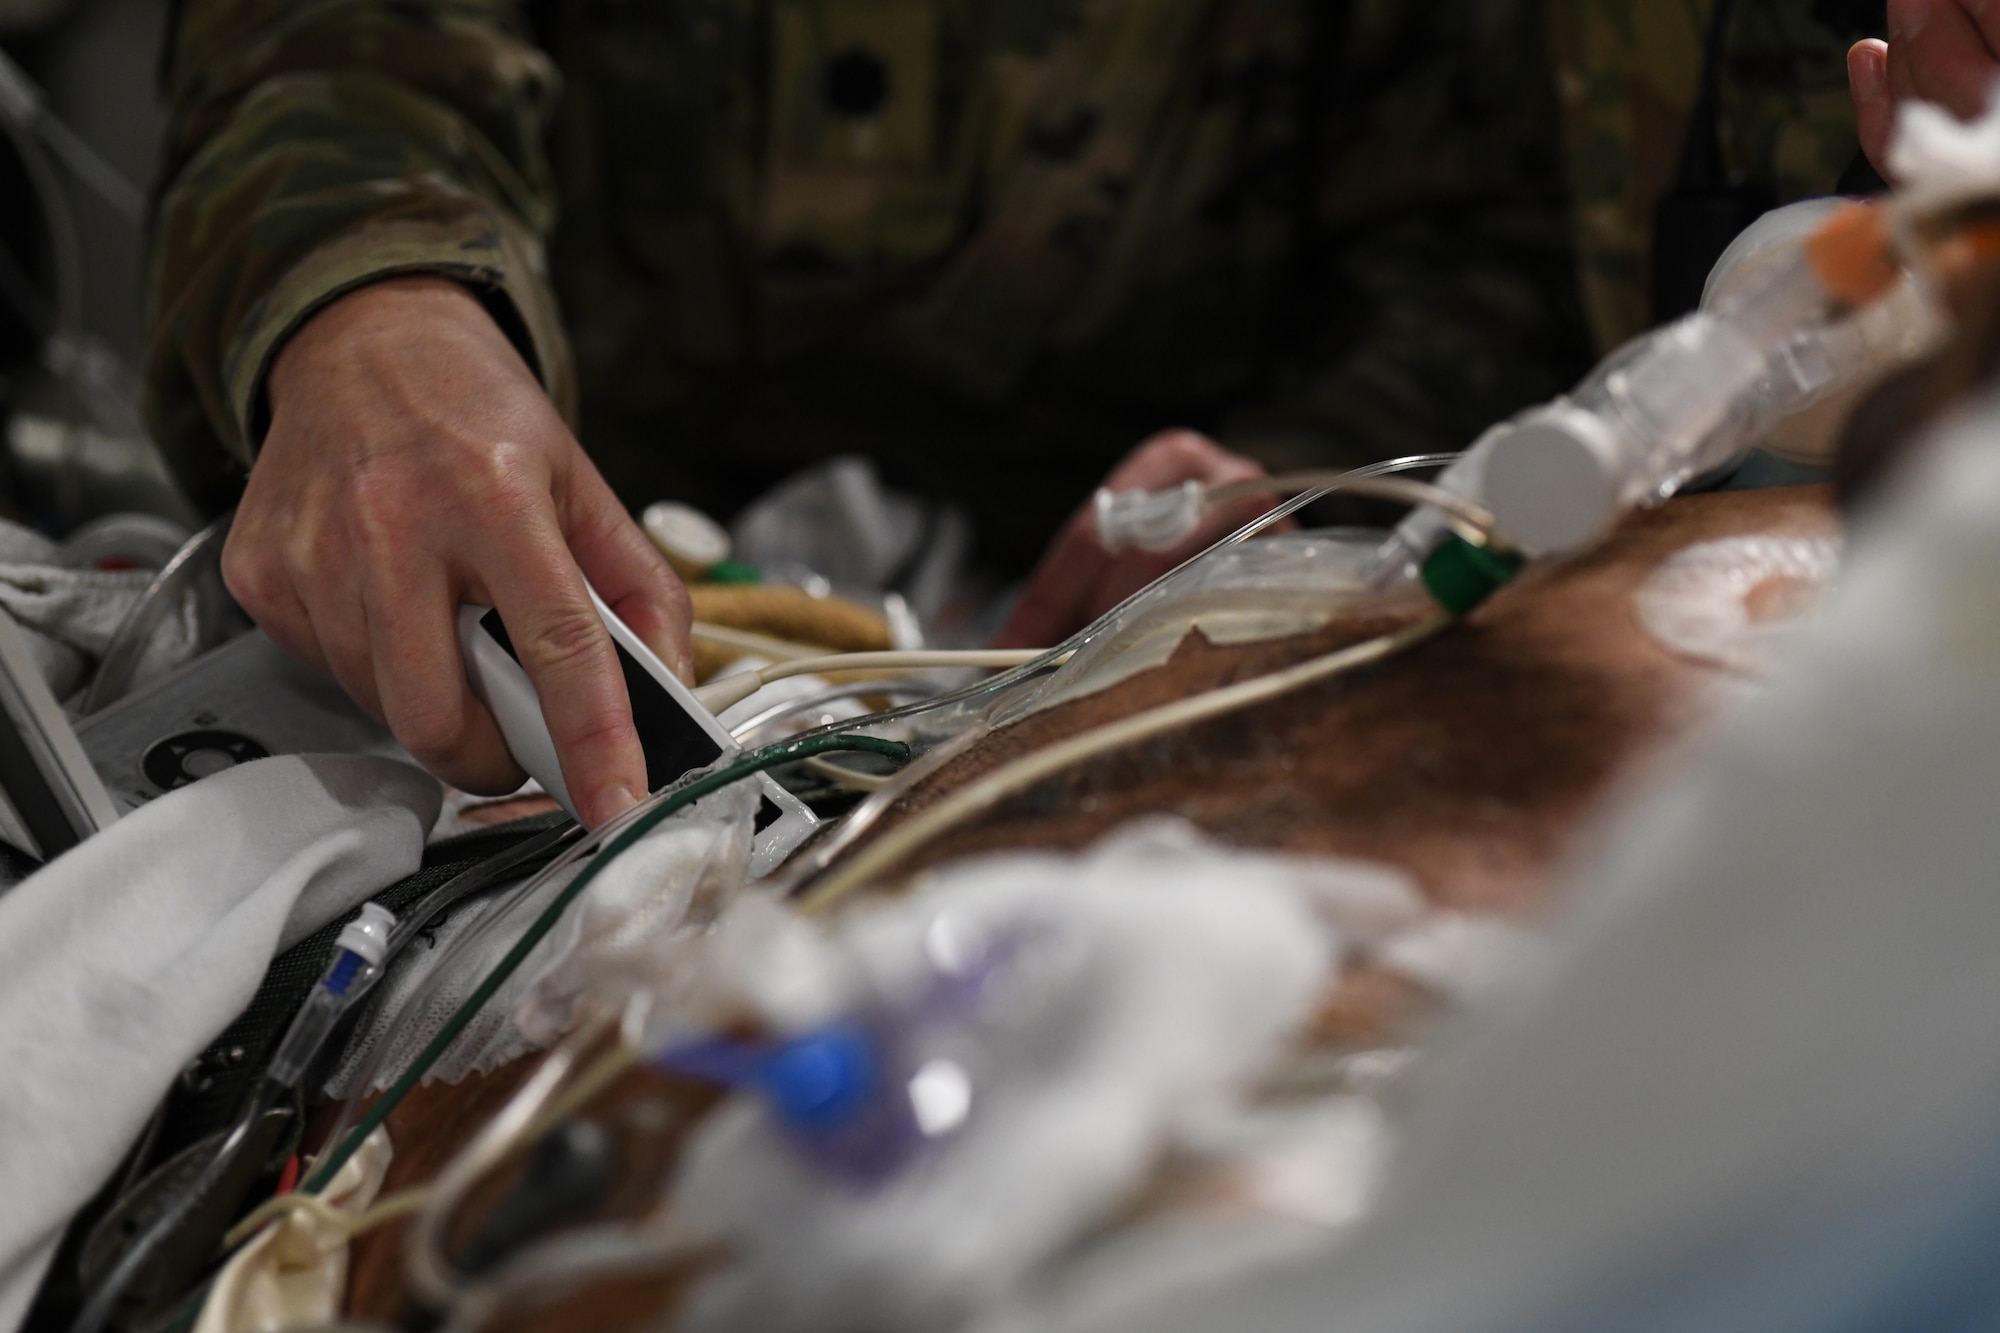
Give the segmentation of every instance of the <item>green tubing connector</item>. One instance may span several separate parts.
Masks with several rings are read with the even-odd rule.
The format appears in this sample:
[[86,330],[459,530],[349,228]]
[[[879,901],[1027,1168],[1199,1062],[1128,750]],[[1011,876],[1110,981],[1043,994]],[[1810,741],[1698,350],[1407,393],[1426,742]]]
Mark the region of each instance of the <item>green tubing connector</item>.
[[1454,615],[1466,615],[1516,576],[1525,564],[1525,559],[1517,554],[1478,545],[1453,533],[1424,562],[1421,569],[1422,582],[1433,599],[1441,608]]
[[704,581],[716,584],[758,584],[762,582],[761,571],[746,562],[730,558],[716,563],[705,572]]

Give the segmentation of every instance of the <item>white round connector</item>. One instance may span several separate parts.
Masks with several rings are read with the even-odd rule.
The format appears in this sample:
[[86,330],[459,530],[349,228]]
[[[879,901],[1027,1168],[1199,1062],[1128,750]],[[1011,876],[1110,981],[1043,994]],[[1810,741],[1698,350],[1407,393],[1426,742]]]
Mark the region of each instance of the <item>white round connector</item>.
[[1535,557],[1577,548],[1599,535],[1617,514],[1620,487],[1619,451],[1607,428],[1595,416],[1567,402],[1558,402],[1523,417],[1513,428],[1492,441],[1481,480],[1481,499],[1494,516],[1500,536]]
[[1107,552],[1117,553],[1131,547],[1154,552],[1171,550],[1198,530],[1205,508],[1205,487],[1199,481],[1189,480],[1173,488],[1156,492],[1133,490],[1115,492],[1102,487],[1093,496],[1093,514],[1098,540]]
[[732,547],[728,532],[709,516],[692,507],[678,502],[664,501],[647,506],[641,517],[641,526],[654,545],[684,578],[697,578],[730,556]]
[[336,947],[356,954],[372,966],[380,966],[386,957],[390,936],[396,923],[395,915],[374,902],[363,905],[356,917],[348,922],[337,938]]

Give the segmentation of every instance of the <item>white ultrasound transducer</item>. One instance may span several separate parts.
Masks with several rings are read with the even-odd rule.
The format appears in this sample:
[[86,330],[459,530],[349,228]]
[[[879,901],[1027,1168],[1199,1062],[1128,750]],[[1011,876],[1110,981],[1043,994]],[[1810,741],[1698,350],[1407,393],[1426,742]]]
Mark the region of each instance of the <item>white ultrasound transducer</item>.
[[[740,749],[719,722],[592,589],[591,598],[617,649],[648,771],[648,785],[655,790]],[[568,813],[577,816],[533,684],[519,662],[498,613],[485,606],[466,605],[459,608],[459,636],[468,677],[475,693],[486,704],[514,758]],[[749,873],[755,879],[775,868],[813,831],[817,822],[810,809],[765,773],[753,778],[761,793]]]

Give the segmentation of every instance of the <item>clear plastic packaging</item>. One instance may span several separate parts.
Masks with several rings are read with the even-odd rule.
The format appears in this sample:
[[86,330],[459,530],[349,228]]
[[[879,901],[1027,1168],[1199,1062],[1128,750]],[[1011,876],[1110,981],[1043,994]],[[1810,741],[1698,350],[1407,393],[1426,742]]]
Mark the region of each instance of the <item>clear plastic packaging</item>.
[[1131,547],[1154,552],[1169,551],[1193,534],[1200,524],[1205,508],[1205,487],[1198,481],[1190,480],[1175,488],[1156,492],[1137,490],[1115,492],[1101,487],[1092,498],[1093,517],[1098,540],[1107,552],[1117,553]]
[[799,1037],[845,1032],[876,1068],[861,1097],[817,1134],[789,1122],[767,1095],[736,1098],[695,1132],[668,1208],[689,1229],[725,1239],[738,1260],[699,1290],[688,1328],[947,1328],[1021,1283],[1024,1275],[1111,1214],[1143,1181],[1179,1124],[1273,1069],[1352,937],[1323,923],[1321,906],[1366,932],[1416,911],[1415,893],[1380,871],[1219,848],[1172,820],[1129,827],[1085,855],[1019,854],[958,864],[906,899],[849,914],[819,946],[821,966],[790,969],[817,981],[771,1016]]
[[[567,914],[476,1016],[428,1075],[452,1084],[472,1073],[488,1071],[547,1042],[566,1023],[571,1007],[591,990],[587,965],[557,973],[584,940],[601,963],[624,971],[640,966],[640,956],[679,924],[688,910],[733,877],[735,825],[749,819],[748,797],[726,790],[707,797],[666,822],[593,888],[580,907]],[[329,1096],[350,1099],[340,1130],[358,1113],[359,1101],[398,1077],[518,939],[522,924],[533,920],[568,884],[584,857],[658,801],[657,797],[592,836],[572,845],[562,856],[499,899],[465,903],[431,931],[429,944],[388,974],[381,1003],[356,1035],[326,1090]],[[623,926],[589,909],[601,888],[636,912]]]
[[512,1011],[512,1024],[528,1041],[545,1046],[570,1029],[590,1004],[617,1013],[631,996],[671,987],[679,937],[706,928],[748,881],[753,822],[761,793],[755,784],[745,783],[714,793],[671,818],[609,865],[569,915],[575,923],[571,942],[539,970]]
[[1032,705],[1014,712],[1036,711],[1099,691],[1166,662],[1188,633],[1198,631],[1212,644],[1240,644],[1311,632],[1343,614],[1415,614],[1429,607],[1414,579],[1386,587],[1370,582],[1370,562],[1383,534],[1370,529],[1329,529],[1309,532],[1280,534],[1219,549],[1148,587],[1035,691]]

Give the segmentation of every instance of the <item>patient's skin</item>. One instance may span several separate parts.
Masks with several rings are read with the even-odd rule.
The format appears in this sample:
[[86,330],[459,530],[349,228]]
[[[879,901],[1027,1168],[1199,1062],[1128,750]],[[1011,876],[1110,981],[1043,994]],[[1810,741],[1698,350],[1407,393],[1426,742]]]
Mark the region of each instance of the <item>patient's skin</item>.
[[[688,594],[589,460],[522,357],[471,291],[444,277],[404,276],[367,285],[322,309],[288,340],[268,376],[272,420],[224,551],[223,571],[234,596],[273,638],[299,659],[328,671],[431,771],[469,792],[506,793],[523,778],[486,709],[469,690],[457,644],[455,608],[464,601],[498,606],[542,701],[567,784],[591,826],[615,817],[645,792],[645,768],[613,647],[586,594],[585,580],[677,672],[690,670]],[[1218,515],[1180,551],[1109,556],[1097,543],[1081,511],[1042,562],[1004,638],[1012,646],[1053,642],[1264,505],[1254,500]],[[1157,487],[1244,479],[1261,469],[1188,432],[1169,432],[1137,448],[1113,475],[1116,485]]]
[[1995,78],[2000,75],[2000,6],[1989,0],[1887,0],[1888,41],[1870,39],[1858,43],[1849,51],[1848,64],[1858,132],[1864,151],[1877,170],[1888,180],[1887,148],[1893,130],[1896,105],[1914,99],[1937,103],[1963,119],[1983,112]]

